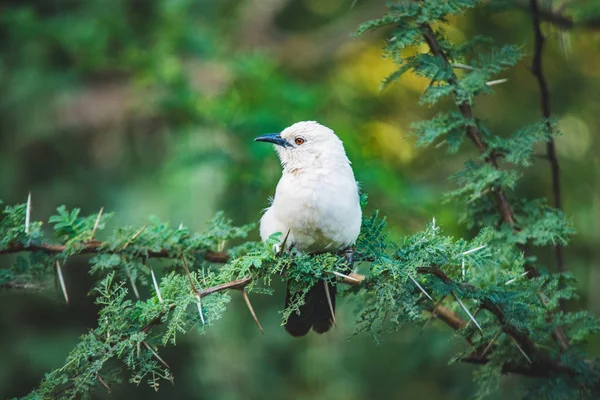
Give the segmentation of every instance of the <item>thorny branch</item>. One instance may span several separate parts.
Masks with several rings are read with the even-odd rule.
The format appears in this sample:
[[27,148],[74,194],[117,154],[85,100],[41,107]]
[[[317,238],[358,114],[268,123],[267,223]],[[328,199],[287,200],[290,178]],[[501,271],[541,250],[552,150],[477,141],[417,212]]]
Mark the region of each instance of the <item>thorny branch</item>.
[[[44,243],[27,245],[20,243],[14,243],[4,250],[0,250],[0,255],[30,251],[34,252],[38,251],[48,254],[58,254],[62,253],[66,250],[66,246],[62,245]],[[111,250],[105,247],[105,243],[93,240],[86,243],[77,249],[76,254],[93,254],[103,252],[103,253],[118,254],[124,252],[121,250]],[[154,251],[146,248],[139,249],[139,253],[147,258],[174,258],[178,257],[165,248],[158,251]],[[226,252],[221,252],[207,251],[202,253],[203,256],[206,261],[218,263],[224,263],[228,261],[229,257]],[[127,251],[131,253],[131,248]]]
[[[522,364],[510,362],[502,365],[502,373],[512,373],[532,377],[547,377],[562,373],[572,376],[578,376],[581,372],[564,365],[560,359],[552,359],[541,353],[535,343],[529,336],[506,319],[503,309],[491,299],[487,297],[481,301],[480,307],[494,315],[501,327],[503,333],[512,338],[529,362]],[[451,311],[441,306],[437,306],[433,311],[438,318],[457,331],[467,327],[467,323]],[[443,272],[441,268],[435,266],[417,268],[418,273],[432,275],[447,284],[455,286],[462,286],[466,289],[473,291],[478,290],[470,284],[459,284],[455,282]],[[486,356],[492,343],[484,347],[476,349],[472,354],[461,359],[462,362],[478,364],[486,364],[491,360]],[[471,343],[468,337],[467,342]]]
[[[552,360],[539,361],[542,357],[529,337],[505,319],[503,310],[490,299],[483,299],[481,307],[495,315],[504,333],[513,338],[521,348],[531,356],[536,355],[533,362],[526,366],[515,364],[505,364],[501,370],[505,373],[513,373],[534,377],[563,372],[574,373],[559,362]],[[432,306],[429,310],[435,318],[439,319],[454,330],[458,331],[466,328],[468,324],[454,312],[440,304],[435,307]],[[202,298],[215,293],[230,290],[239,290],[243,293],[246,287],[254,280],[249,276],[244,278],[201,289],[195,289],[198,297]],[[41,243],[28,246],[20,244],[12,244],[7,249],[0,251],[0,255],[27,251],[40,251],[50,254],[59,254],[65,250],[65,246]],[[450,285],[458,285],[438,267],[418,268],[419,273],[432,275]],[[147,333],[154,327],[164,323],[164,319],[176,306],[172,304],[143,327],[140,332]],[[91,254],[106,251],[102,242],[92,241],[79,248],[77,254]],[[461,361],[472,363],[483,364],[490,362],[486,355],[488,348],[483,351],[479,349]],[[165,258],[175,258],[179,256],[171,254],[166,250],[153,251],[143,248],[137,250],[146,257]],[[209,261],[224,263],[230,260],[226,252],[205,252],[203,257]],[[349,277],[343,278],[342,282],[347,284],[358,285],[365,281],[365,276],[357,274],[350,274]],[[467,285],[470,290],[476,290],[476,288]],[[124,336],[118,340],[128,340]]]
[[[236,280],[198,291],[198,295],[201,297],[207,296],[210,294],[233,289],[243,290],[246,286],[252,282],[252,277],[247,277],[242,279]],[[160,313],[138,332],[146,334],[154,327],[164,323],[164,319],[176,306],[176,304],[171,304],[168,308]],[[73,381],[52,395],[57,397],[64,392],[74,386]],[[120,339],[110,347],[116,348],[119,342],[130,340],[131,336],[129,335],[118,338]],[[105,341],[107,340],[90,328],[90,332],[100,341]],[[141,342],[157,357],[159,357],[146,342]],[[170,370],[170,367],[163,360],[159,358],[166,367]],[[107,385],[99,377],[99,381],[105,386]],[[72,379],[74,379],[82,373],[80,372]]]
[[[473,110],[468,101],[463,101],[458,107],[465,120],[469,122],[466,126],[466,135],[474,144],[481,153],[486,153],[488,146],[475,123]],[[446,66],[451,72],[448,82],[454,86],[458,86],[458,79],[452,69],[450,63],[446,54],[441,47],[434,32],[429,24],[423,23],[420,27],[423,36],[429,47],[432,54],[441,58]],[[496,200],[500,214],[504,223],[512,227],[516,230],[520,230],[510,204],[505,193],[502,189],[492,188],[492,193]],[[556,327],[554,336],[560,347],[564,352],[568,347],[568,340],[562,328]],[[539,277],[539,273],[535,267],[531,263],[527,263],[525,267],[529,278]],[[486,157],[485,161],[497,169],[499,168],[497,156],[493,151]]]
[[[466,132],[467,136],[474,144],[481,153],[486,153],[488,146],[474,122],[474,114],[471,106],[467,100],[459,104],[459,109],[465,120],[470,122],[466,127]],[[430,25],[425,23],[421,25],[421,31],[425,40],[429,46],[432,54],[441,57],[447,67],[450,69],[450,63],[446,55],[442,49]],[[507,225],[516,226],[516,220],[510,204],[503,190],[495,189],[493,193],[503,220]],[[493,166],[494,168],[498,168],[498,162],[496,154],[492,152],[486,159],[486,162]],[[453,71],[448,81],[451,85],[458,86],[458,80]]]
[[[530,69],[532,73],[536,78],[540,89],[540,99],[542,111],[542,115],[544,119],[546,128],[550,135],[547,144],[547,157],[551,167],[552,183],[554,204],[555,208],[562,210],[562,206],[559,163],[557,158],[555,144],[552,134],[552,128],[550,120],[551,115],[550,104],[550,94],[545,76],[543,70],[542,54],[545,38],[541,31],[540,22],[540,10],[537,0],[530,0],[530,8],[534,33],[534,51],[532,63]],[[565,272],[563,252],[563,248],[560,244],[556,244],[555,249],[556,249],[557,267],[558,272]]]

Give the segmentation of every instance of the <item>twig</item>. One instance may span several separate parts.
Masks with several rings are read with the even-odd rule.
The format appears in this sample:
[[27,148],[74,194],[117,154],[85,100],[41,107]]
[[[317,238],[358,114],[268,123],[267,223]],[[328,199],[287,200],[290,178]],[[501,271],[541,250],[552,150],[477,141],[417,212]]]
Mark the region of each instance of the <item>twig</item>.
[[252,277],[246,277],[241,279],[228,282],[215,286],[204,289],[198,292],[200,297],[204,297],[216,292],[233,289],[237,289],[239,290],[243,288],[252,282]]

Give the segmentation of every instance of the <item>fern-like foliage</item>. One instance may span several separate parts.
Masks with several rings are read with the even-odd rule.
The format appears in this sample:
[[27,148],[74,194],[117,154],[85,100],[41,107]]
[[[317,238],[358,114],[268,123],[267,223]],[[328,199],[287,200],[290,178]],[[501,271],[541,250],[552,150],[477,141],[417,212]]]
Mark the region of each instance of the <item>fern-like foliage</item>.
[[[523,54],[522,48],[514,45],[494,46],[489,38],[476,37],[464,43],[453,43],[445,36],[443,28],[448,14],[460,14],[480,1],[446,1],[425,0],[420,2],[404,1],[392,4],[384,17],[362,24],[357,34],[390,26],[383,54],[398,64],[398,69],[382,81],[383,88],[410,72],[431,81],[419,102],[433,106],[443,98],[451,98],[457,108],[439,114],[432,119],[411,124],[419,146],[427,146],[445,141],[450,154],[471,143],[481,155],[466,162],[462,170],[450,176],[458,187],[444,197],[461,205],[460,221],[480,232],[470,243],[443,237],[434,225],[398,244],[373,260],[371,281],[356,291],[366,299],[360,322],[363,329],[377,334],[420,319],[424,308],[433,311],[447,303],[447,298],[455,299],[449,307],[456,313],[463,311],[468,324],[447,321],[462,330],[469,346],[454,359],[484,364],[475,377],[480,385],[479,398],[491,393],[497,388],[501,374],[534,369],[536,378],[524,389],[531,397],[551,393],[558,398],[577,398],[598,395],[597,359],[584,355],[575,345],[581,337],[598,331],[598,321],[586,312],[562,313],[559,301],[576,297],[570,274],[546,274],[529,250],[534,246],[566,245],[573,230],[571,222],[562,212],[547,205],[545,200],[516,198],[513,191],[519,184],[524,168],[532,165],[533,147],[557,134],[555,121],[542,120],[525,127],[508,137],[492,134],[474,114],[473,105],[477,96],[493,93],[493,80],[501,72],[519,62]],[[386,284],[390,281],[397,283],[391,288]],[[424,43],[429,50],[421,50]]]

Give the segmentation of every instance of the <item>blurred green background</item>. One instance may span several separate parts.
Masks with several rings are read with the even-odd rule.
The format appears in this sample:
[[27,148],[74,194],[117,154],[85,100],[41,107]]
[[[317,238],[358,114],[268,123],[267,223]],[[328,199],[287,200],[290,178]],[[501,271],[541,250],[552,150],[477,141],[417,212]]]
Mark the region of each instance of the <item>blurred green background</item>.
[[[366,213],[379,209],[388,217],[390,236],[397,238],[418,231],[434,217],[449,235],[470,236],[456,221],[460,204],[442,204],[442,193],[453,186],[446,179],[476,152],[447,155],[444,148],[415,149],[409,123],[432,116],[436,110],[418,105],[418,99],[428,82],[407,74],[396,84],[380,93],[378,84],[395,66],[381,57],[382,33],[352,39],[350,35],[362,21],[383,15],[384,1],[320,0],[211,1],[205,0],[1,0],[0,5],[0,199],[8,203],[24,202],[30,190],[33,197],[33,218],[47,220],[57,206],[81,207],[85,214],[96,213],[102,206],[117,213],[109,227],[145,224],[149,215],[202,231],[205,221],[222,208],[238,225],[259,220],[280,175],[280,165],[271,147],[251,141],[256,135],[278,131],[299,120],[316,120],[334,129],[343,140],[362,189],[370,195]],[[183,398],[238,399],[322,398],[327,399],[402,398],[463,399],[473,394],[472,365],[446,365],[461,343],[446,326],[434,323],[422,332],[417,326],[384,336],[379,344],[366,335],[347,340],[353,329],[353,305],[341,299],[337,329],[326,335],[292,339],[281,329],[282,285],[277,283],[275,296],[254,296],[254,304],[267,335],[262,337],[236,292],[226,316],[204,338],[192,333],[161,353],[174,370],[175,386],[163,382],[159,392],[127,383],[113,388],[110,395],[100,386],[93,397],[142,399]],[[562,31],[543,25],[548,40],[543,62],[550,86],[553,113],[561,118],[557,148],[562,170],[564,206],[579,231],[566,251],[566,267],[579,278],[580,300],[568,306],[600,313],[600,155],[600,33],[592,31]],[[97,310],[87,293],[92,284],[84,258],[70,260],[64,272],[72,303],[66,307],[59,292],[0,292],[0,398],[26,395],[52,368],[60,367],[80,335],[95,324]],[[528,70],[530,56],[502,77],[510,80],[497,88],[497,94],[478,99],[475,110],[496,133],[507,134],[540,118],[538,86]],[[488,5],[451,20],[445,32],[457,42],[480,33],[493,37],[497,44],[517,43],[532,53],[532,27],[526,11],[499,11]],[[551,195],[549,165],[541,158],[527,173],[517,192],[533,198]],[[506,376],[504,388],[495,398],[513,397],[517,378]],[[551,248],[539,253],[549,271],[555,267]],[[10,259],[2,258],[0,268],[8,266]]]

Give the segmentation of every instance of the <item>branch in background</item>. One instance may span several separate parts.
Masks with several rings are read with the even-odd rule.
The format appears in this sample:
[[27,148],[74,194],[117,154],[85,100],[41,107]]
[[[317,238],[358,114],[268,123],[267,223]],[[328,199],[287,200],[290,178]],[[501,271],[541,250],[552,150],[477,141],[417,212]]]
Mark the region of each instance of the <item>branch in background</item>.
[[[541,31],[540,24],[540,10],[537,0],[530,0],[531,14],[534,33],[534,53],[532,63],[530,69],[532,73],[537,79],[540,90],[540,98],[543,118],[550,137],[547,142],[547,158],[551,166],[553,195],[554,204],[555,208],[562,210],[562,205],[560,181],[560,170],[556,152],[555,143],[552,134],[550,102],[550,94],[543,70],[542,56],[544,43],[545,39]],[[560,244],[556,244],[555,249],[556,249],[557,267],[558,272],[565,272],[563,249]]]
[[[420,26],[423,37],[430,48],[432,54],[441,58],[446,66],[451,72],[448,82],[453,85],[458,86],[458,79],[452,68],[447,56],[441,47],[434,32],[429,24],[425,23]],[[511,205],[502,189],[496,189],[491,191],[496,200],[500,214],[504,223],[512,226],[514,230],[519,230]],[[466,135],[483,155],[487,150],[488,146],[475,124],[468,124],[466,127]],[[568,339],[562,328],[558,327],[555,330],[555,338],[563,352],[568,348]],[[467,121],[473,121],[473,110],[468,101],[464,101],[458,106],[463,118]],[[528,278],[538,277],[539,273],[535,267],[530,262],[525,265]],[[496,153],[492,152],[486,157],[485,162],[498,169],[498,161]]]
[[[563,14],[559,11],[555,11],[550,8],[538,8],[537,14],[539,19],[550,23],[562,29],[574,29],[579,28],[595,30],[600,30],[600,18],[592,18],[581,21],[573,21],[572,17]],[[531,0],[528,5],[528,0],[515,0],[514,5],[518,8],[524,10],[529,10],[531,6]]]
[[[518,364],[510,362],[502,365],[502,372],[534,377],[545,377],[554,376],[559,373],[565,373],[571,376],[578,376],[580,372],[563,364],[560,359],[554,360],[540,353],[534,341],[523,331],[508,321],[502,308],[489,297],[484,297],[481,302],[481,308],[488,311],[494,315],[501,327],[503,333],[513,339],[517,347],[528,361],[527,365]],[[432,311],[435,316],[457,331],[467,327],[465,321],[449,310],[439,305]],[[477,349],[470,355],[461,359],[462,362],[485,364],[492,360],[486,356],[494,340],[486,347]],[[459,286],[438,267],[424,267],[416,269],[418,273],[432,275],[439,279],[443,282],[455,286]],[[466,285],[471,290],[478,290],[474,287]],[[471,343],[468,337],[467,342]]]
[[[446,55],[442,49],[430,25],[428,24],[421,24],[421,31],[425,40],[429,46],[432,54],[440,57],[448,68],[452,70],[451,65]],[[501,215],[504,222],[509,225],[514,227],[516,224],[516,220],[510,204],[503,190],[493,190],[493,194],[496,200]],[[466,126],[466,132],[467,136],[474,144],[481,153],[486,153],[488,146],[476,125],[470,124]],[[459,110],[466,121],[474,121],[472,106],[466,101],[459,104]],[[498,162],[496,154],[492,153],[484,160],[498,170]],[[451,77],[447,80],[453,85],[458,85],[458,80],[454,72],[451,72]],[[533,270],[534,275],[538,275],[537,271]]]

